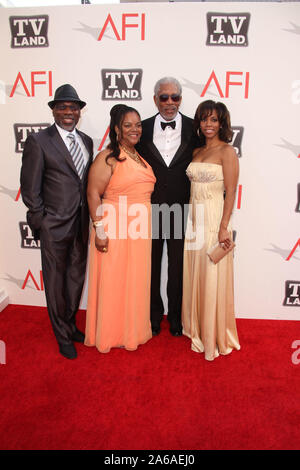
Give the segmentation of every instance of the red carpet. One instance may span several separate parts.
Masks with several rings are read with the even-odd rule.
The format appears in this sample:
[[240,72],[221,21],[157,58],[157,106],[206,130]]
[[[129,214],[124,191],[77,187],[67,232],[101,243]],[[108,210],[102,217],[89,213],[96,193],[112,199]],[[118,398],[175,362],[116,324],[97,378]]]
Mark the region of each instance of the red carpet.
[[[84,449],[145,450],[245,449],[300,449],[300,365],[294,364],[291,359],[294,350],[290,347],[295,340],[300,340],[300,323],[291,321],[237,320],[242,349],[212,362],[205,361],[202,355],[190,351],[190,343],[186,337],[175,338],[171,336],[164,320],[162,333],[134,352],[116,349],[105,355],[83,345],[76,345],[79,357],[74,361],[64,359],[59,353],[50,325],[46,309],[33,307],[9,306],[0,315],[0,339],[6,344],[6,364],[0,365],[0,418],[1,424],[0,449]],[[79,312],[78,326],[84,330],[85,313]]]

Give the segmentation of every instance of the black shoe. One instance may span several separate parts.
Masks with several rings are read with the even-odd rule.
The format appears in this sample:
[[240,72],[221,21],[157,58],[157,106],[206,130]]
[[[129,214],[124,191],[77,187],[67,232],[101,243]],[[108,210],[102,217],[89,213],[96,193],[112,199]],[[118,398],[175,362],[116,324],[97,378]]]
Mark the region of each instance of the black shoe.
[[152,328],[152,334],[153,336],[157,336],[160,332],[161,330],[160,326],[154,326],[150,327]]
[[60,344],[59,347],[59,351],[65,358],[70,359],[75,359],[77,356],[77,352],[73,344],[66,345],[62,344]]
[[76,342],[83,343],[84,343],[85,337],[85,336],[81,331],[77,330],[72,334],[71,339],[71,340]]
[[170,327],[170,331],[171,335],[176,337],[178,336],[182,336],[182,327]]

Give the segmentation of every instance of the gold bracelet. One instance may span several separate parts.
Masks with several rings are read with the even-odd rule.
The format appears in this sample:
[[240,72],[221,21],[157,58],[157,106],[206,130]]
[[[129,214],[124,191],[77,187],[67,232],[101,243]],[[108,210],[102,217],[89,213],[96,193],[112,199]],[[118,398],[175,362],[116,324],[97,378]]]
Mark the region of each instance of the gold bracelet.
[[99,221],[94,221],[93,223],[93,227],[95,227],[95,228],[99,226],[103,226],[103,222],[98,220]]

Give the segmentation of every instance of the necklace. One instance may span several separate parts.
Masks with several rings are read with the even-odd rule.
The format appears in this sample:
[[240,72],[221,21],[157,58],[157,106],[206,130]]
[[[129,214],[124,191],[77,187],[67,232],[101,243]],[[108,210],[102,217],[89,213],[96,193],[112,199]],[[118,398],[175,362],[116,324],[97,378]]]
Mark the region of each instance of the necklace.
[[126,153],[134,160],[139,164],[143,164],[143,163],[140,158],[138,153],[135,151],[134,153],[125,148],[124,146],[120,144],[121,150],[122,148],[125,153]]

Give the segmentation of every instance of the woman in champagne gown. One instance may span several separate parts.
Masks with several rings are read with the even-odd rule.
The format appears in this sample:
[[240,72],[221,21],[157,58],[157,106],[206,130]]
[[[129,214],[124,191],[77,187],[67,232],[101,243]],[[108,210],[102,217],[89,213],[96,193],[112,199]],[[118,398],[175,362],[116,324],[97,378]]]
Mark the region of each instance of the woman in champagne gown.
[[115,105],[111,111],[110,136],[111,142],[107,149],[99,153],[91,167],[88,185],[88,199],[90,214],[93,224],[89,260],[89,277],[85,345],[94,346],[102,353],[109,352],[112,347],[123,347],[128,350],[134,350],[152,337],[150,318],[151,233],[151,209],[150,198],[154,187],[155,177],[150,166],[139,155],[134,148],[141,135],[141,120],[137,111],[124,105]]
[[187,174],[191,182],[191,192],[189,214],[185,240],[184,257],[183,292],[182,315],[183,333],[191,339],[191,347],[193,351],[204,352],[205,360],[214,360],[220,354],[224,355],[228,354],[234,349],[239,350],[240,348],[235,319],[234,308],[233,251],[229,251],[217,264],[212,263],[207,253],[215,246],[221,245],[226,253],[232,244],[232,231],[230,219],[233,208],[238,178],[239,166],[237,156],[232,146],[228,144],[232,137],[229,112],[224,104],[209,100],[200,104],[197,109],[194,122],[202,145],[193,152],[193,159],[187,169]]

